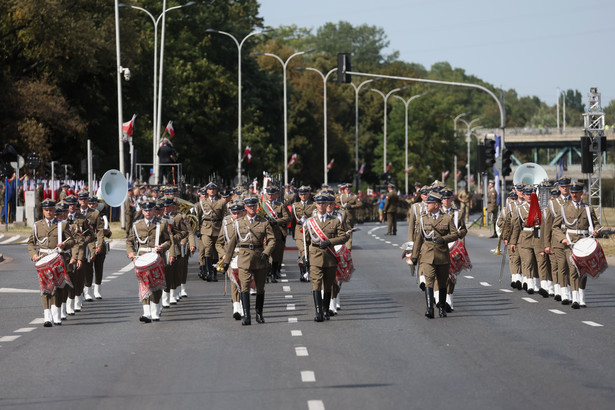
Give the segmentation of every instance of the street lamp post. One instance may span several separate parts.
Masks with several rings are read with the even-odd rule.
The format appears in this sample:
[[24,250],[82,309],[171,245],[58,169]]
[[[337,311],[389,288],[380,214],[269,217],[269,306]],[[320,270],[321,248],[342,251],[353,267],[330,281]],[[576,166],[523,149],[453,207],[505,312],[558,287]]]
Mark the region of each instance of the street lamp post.
[[390,96],[396,92],[403,90],[407,88],[406,86],[398,88],[395,88],[385,95],[382,91],[375,89],[371,88],[366,90],[376,92],[383,97],[384,105],[384,130],[383,135],[384,133],[383,140],[383,173],[386,173],[386,168],[387,164],[386,160],[387,152],[387,103]]
[[242,47],[247,39],[255,35],[256,35],[271,31],[271,29],[265,29],[254,31],[247,35],[240,41],[230,33],[214,29],[207,29],[206,32],[211,33],[218,33],[230,37],[236,44],[238,52],[238,147],[237,170],[238,183],[241,183],[241,173],[242,167],[241,163],[242,157],[242,94],[241,53]]
[[394,95],[394,97],[400,100],[404,103],[405,109],[405,166],[404,170],[405,176],[405,192],[407,196],[409,191],[408,170],[408,107],[410,102],[415,99],[423,96],[427,94],[427,92],[421,94],[415,95],[407,99],[407,100],[400,96]]
[[297,67],[298,70],[302,70],[313,71],[317,73],[322,77],[323,81],[323,99],[324,121],[323,119],[324,127],[324,184],[328,184],[328,172],[327,167],[328,163],[327,152],[327,80],[331,74],[337,71],[337,68],[332,69],[325,75],[319,70],[314,68],[308,67]]
[[[163,3],[163,12],[156,18],[147,10],[141,7],[120,3],[118,7],[135,9],[145,13],[150,17],[154,25],[154,38],[153,89],[153,114],[152,118],[153,148],[153,154],[152,163],[154,170],[155,183],[158,183],[158,162],[157,153],[160,124],[160,103],[158,102],[161,98],[163,61],[164,39],[164,21],[162,34],[160,56],[160,78],[158,78],[158,24],[161,18],[164,18],[167,12],[171,10],[187,7],[196,4],[194,0],[183,5],[170,7],[166,10],[166,0]],[[158,98],[158,81],[160,85],[160,95]]]
[[[124,162],[123,135],[123,117],[122,98],[121,75],[122,71],[120,53],[120,37],[119,14],[119,5],[118,0],[115,0],[114,8],[115,14],[116,48],[117,93],[118,101],[118,129],[119,151],[119,170],[121,175],[125,175]],[[120,209],[120,220],[122,229],[125,229],[125,206],[123,202]],[[92,189],[91,185],[89,188]]]
[[288,123],[287,104],[287,82],[286,78],[287,66],[291,59],[297,56],[314,51],[313,48],[306,51],[298,52],[294,53],[284,61],[278,56],[274,54],[270,53],[263,53],[257,52],[253,53],[258,56],[259,55],[269,56],[278,60],[281,64],[283,69],[283,87],[284,131],[284,184],[287,185],[288,183],[288,128],[287,121]]
[[480,120],[483,117],[478,117],[468,122],[460,118],[460,117],[465,114],[461,114],[455,118],[455,126],[457,120],[463,122],[467,127],[466,137],[467,147],[467,187],[469,193],[470,191],[470,177],[471,173],[470,168],[470,146],[471,142],[472,124]]
[[[367,84],[379,79],[370,79],[361,83],[357,86],[353,83],[349,83],[353,86],[355,93],[355,177],[358,178],[359,166],[359,110],[359,92],[362,87]],[[359,188],[359,180],[354,181],[356,190],[360,189]]]

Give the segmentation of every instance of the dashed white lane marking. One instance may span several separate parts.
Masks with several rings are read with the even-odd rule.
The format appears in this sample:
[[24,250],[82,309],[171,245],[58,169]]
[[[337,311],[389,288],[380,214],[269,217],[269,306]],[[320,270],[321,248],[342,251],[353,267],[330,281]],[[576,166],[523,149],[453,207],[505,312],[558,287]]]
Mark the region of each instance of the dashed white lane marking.
[[489,287],[492,285],[486,282],[480,282],[480,285],[487,287]]
[[301,378],[302,382],[315,382],[315,375],[313,371],[301,371]]
[[513,291],[509,289],[500,289],[500,291],[507,293],[512,293]]
[[16,241],[21,237],[18,236],[14,236],[10,238],[5,240],[2,242],[0,242],[0,244],[9,244]]
[[102,283],[106,283],[110,281],[109,279],[104,279],[103,278]]
[[130,263],[121,269],[119,270],[122,272],[126,272],[134,269],[134,264],[132,263]]
[[37,328],[31,327],[27,327],[25,328],[21,328],[14,331],[14,333],[25,333],[30,332],[36,329]]
[[118,277],[118,276],[113,275],[109,275],[108,277],[107,275],[107,279],[114,279]]
[[281,283],[288,283],[288,279],[281,279],[281,281],[280,279]]
[[44,318],[38,318],[33,320],[28,324],[43,324],[44,322]]
[[322,400],[308,400],[308,410],[325,410],[324,404]]
[[301,357],[309,356],[308,352],[307,347],[295,347],[296,356]]
[[280,273],[280,276],[283,277],[287,277],[287,274],[285,273]]
[[296,309],[295,304],[287,304],[286,309],[286,310],[291,311],[297,310]]
[[38,290],[23,289],[13,288],[0,288],[0,293],[40,293],[40,291]]
[[[593,327],[603,327],[603,325],[592,321],[582,321],[582,323],[586,324]],[[0,340],[1,342],[1,338]]]
[[285,298],[288,299],[292,299],[293,297],[293,295],[285,295]]
[[0,342],[10,342],[15,340],[22,336],[20,335],[10,335],[12,336],[8,336],[0,337]]
[[474,279],[474,277],[472,276],[466,276],[468,275],[464,276],[465,278],[470,279]]
[[126,273],[127,272],[123,272],[119,271],[120,272],[114,272],[113,275],[121,276],[122,275]]
[[294,317],[292,318],[288,318],[288,323],[296,323],[298,322],[298,318]]
[[391,244],[395,247],[400,247],[401,248],[399,244]]
[[528,297],[523,297],[522,299],[530,303],[538,303],[538,301]]
[[299,337],[302,336],[302,331],[300,330],[291,330],[291,336],[295,337]]
[[286,292],[290,292],[291,290],[290,286],[283,286],[283,291]]
[[391,244],[391,241],[385,241],[386,244]]
[[549,311],[555,314],[563,315],[566,314],[566,313],[560,310],[556,309],[549,309]]

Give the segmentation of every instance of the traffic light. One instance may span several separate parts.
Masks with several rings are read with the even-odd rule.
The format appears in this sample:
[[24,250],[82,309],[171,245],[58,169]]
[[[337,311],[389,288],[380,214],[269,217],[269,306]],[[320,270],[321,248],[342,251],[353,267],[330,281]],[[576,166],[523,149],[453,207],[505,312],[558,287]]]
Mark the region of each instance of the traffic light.
[[502,161],[501,173],[503,177],[509,176],[512,171],[511,166],[512,157],[511,159],[512,154],[511,150],[505,148],[501,153]]
[[593,160],[594,155],[592,151],[592,142],[590,137],[583,136],[585,137],[581,137],[581,146],[582,160],[581,167],[582,173],[593,174]]
[[492,167],[495,162],[495,140],[485,139],[485,143],[484,145],[485,149],[484,164],[486,170]]
[[485,145],[481,144],[480,143],[477,147],[477,172],[482,173],[486,171],[485,164]]
[[351,67],[351,58],[349,53],[338,53],[337,58],[338,65],[337,68],[337,83],[340,84],[347,83],[351,83],[351,75],[345,73],[352,70]]

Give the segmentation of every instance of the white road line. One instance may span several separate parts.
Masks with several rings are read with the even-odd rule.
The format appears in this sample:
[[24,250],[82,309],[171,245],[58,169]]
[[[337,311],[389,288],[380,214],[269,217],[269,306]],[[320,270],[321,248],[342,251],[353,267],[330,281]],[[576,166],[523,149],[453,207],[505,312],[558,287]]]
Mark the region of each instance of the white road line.
[[280,273],[280,276],[283,277],[287,277],[287,274],[285,273]]
[[500,289],[500,291],[507,293],[512,293],[513,291],[509,289]]
[[391,244],[391,241],[385,241],[386,244]]
[[296,309],[295,304],[287,304],[286,309],[286,310],[291,311],[297,310]]
[[395,247],[400,247],[400,245],[398,244],[391,244]]
[[288,323],[296,323],[298,322],[298,318],[294,317],[292,318],[288,318]]
[[105,278],[108,279],[108,280],[117,278],[119,276],[110,275]]
[[0,288],[0,293],[40,293],[40,290],[21,289],[13,288]]
[[468,275],[464,276],[465,278],[470,279],[474,279],[474,277],[472,276],[466,276]]
[[104,279],[103,278],[102,283],[106,283],[110,281],[109,279]]
[[126,272],[134,269],[134,265],[132,262],[130,263],[121,269],[119,270],[122,272]]
[[43,324],[44,322],[44,318],[38,318],[33,320],[28,324]]
[[283,286],[283,291],[286,292],[290,292],[291,290],[290,286]]
[[308,410],[325,410],[324,404],[322,400],[308,400]]
[[295,337],[299,337],[302,336],[302,331],[300,330],[291,330],[291,336]]
[[374,236],[375,239],[380,240],[381,238],[377,236]]
[[313,371],[301,371],[301,378],[302,382],[315,382],[315,375]]
[[285,295],[285,298],[288,299],[292,299],[293,297],[293,295]]
[[120,272],[115,272],[111,275],[115,275],[120,276],[126,273],[127,272],[123,272],[119,271]]
[[538,301],[528,297],[523,297],[522,299],[530,303],[538,303]]
[[25,328],[21,328],[14,331],[14,333],[25,333],[30,332],[36,329],[37,328],[31,327],[27,327]]
[[480,282],[480,285],[487,287],[490,287],[491,285],[489,283],[485,282]]
[[296,356],[301,357],[309,356],[308,351],[306,347],[295,347]]
[[0,234],[0,239],[2,239],[5,235],[4,234]]
[[8,336],[0,337],[0,342],[10,342],[15,340],[22,336],[20,335],[10,335],[12,336]]
[[[604,325],[591,321],[582,321],[582,323],[586,324],[593,327],[603,327]],[[1,338],[0,340],[1,342]]]
[[21,237],[18,236],[14,236],[10,238],[6,240],[5,239],[2,243],[1,241],[0,244],[9,244],[16,241]]
[[288,283],[288,279],[281,279],[280,282],[283,283]]
[[566,314],[566,313],[560,310],[556,309],[549,309],[549,311],[555,314],[563,315]]

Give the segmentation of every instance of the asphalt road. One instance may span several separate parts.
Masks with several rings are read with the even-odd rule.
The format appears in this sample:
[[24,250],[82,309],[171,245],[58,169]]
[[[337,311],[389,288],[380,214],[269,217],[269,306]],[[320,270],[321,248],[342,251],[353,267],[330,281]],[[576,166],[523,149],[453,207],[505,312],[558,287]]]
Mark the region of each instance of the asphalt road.
[[[313,322],[314,311],[309,284],[299,282],[295,249],[285,251],[284,283],[267,284],[264,314],[267,323],[245,327],[233,319],[229,293],[224,295],[225,282],[207,283],[197,278],[198,262],[192,257],[188,282],[188,297],[164,312],[160,322],[142,325],[138,320],[141,310],[137,295],[137,282],[121,243],[115,243],[105,265],[104,300],[85,302],[83,310],[60,325],[44,329],[37,279],[24,244],[3,244],[0,253],[12,259],[0,265],[0,409],[119,409],[234,409],[389,409],[412,408],[495,409],[570,409],[575,408],[610,409],[615,398],[615,282],[613,267],[588,284],[586,309],[574,310],[552,300],[510,289],[508,269],[502,283],[498,283],[501,258],[490,253],[497,241],[469,236],[466,243],[474,269],[460,274],[455,294],[455,311],[446,318],[425,319],[423,295],[400,256],[405,235],[385,236],[385,226],[365,223],[354,235],[353,259],[356,269],[350,281],[342,286],[340,313],[324,324]],[[399,233],[405,232],[407,225],[400,224]]]

